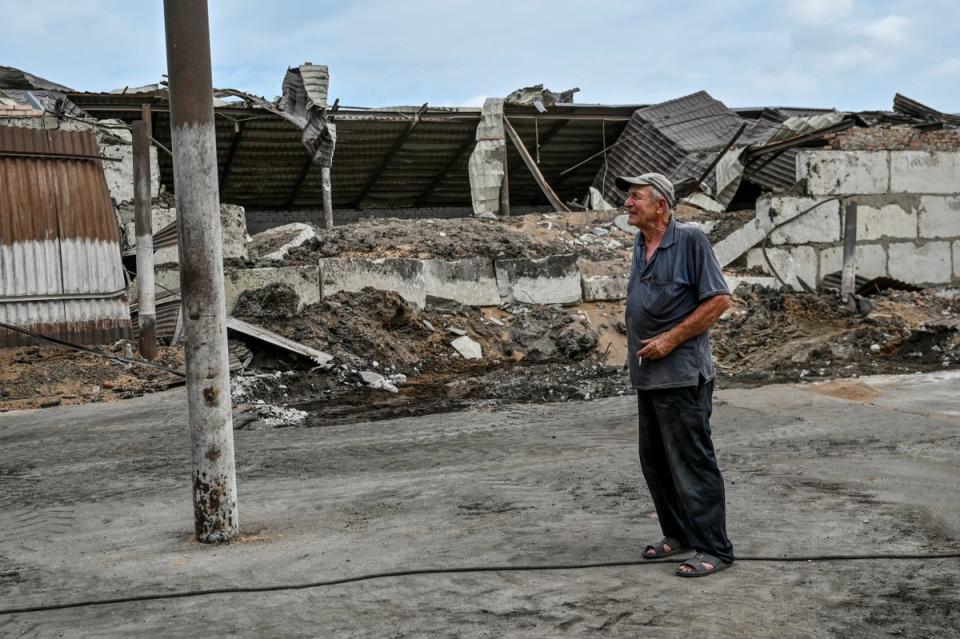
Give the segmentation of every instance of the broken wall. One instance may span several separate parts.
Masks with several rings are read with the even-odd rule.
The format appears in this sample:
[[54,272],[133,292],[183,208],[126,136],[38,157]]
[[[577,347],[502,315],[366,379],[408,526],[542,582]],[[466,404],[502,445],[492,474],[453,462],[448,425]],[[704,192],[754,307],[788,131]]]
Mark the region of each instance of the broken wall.
[[477,143],[469,159],[468,168],[474,214],[490,213],[495,214],[500,212],[500,196],[506,169],[504,162],[506,151],[505,132],[503,122],[503,99],[488,98],[483,104],[480,124],[477,129],[476,137]]
[[[802,194],[766,196],[757,201],[757,218],[749,225],[756,244],[774,226],[792,218],[796,220],[769,234],[767,255],[780,276],[794,287],[798,287],[797,277],[815,287],[829,274],[840,270],[842,265],[844,217],[848,203],[857,203],[857,274],[869,278],[887,276],[918,285],[941,285],[960,282],[960,151],[857,151],[817,150],[799,153],[797,163],[797,176],[803,190]],[[761,248],[751,248],[746,255],[747,265],[769,270]],[[718,246],[718,253],[736,253],[722,242]],[[750,242],[741,230],[741,244]]]

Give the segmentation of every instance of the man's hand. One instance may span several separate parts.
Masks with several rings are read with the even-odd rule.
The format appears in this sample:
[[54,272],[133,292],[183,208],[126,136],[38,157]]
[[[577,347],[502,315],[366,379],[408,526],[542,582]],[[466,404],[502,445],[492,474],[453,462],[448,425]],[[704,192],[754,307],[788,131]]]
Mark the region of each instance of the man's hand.
[[677,344],[667,331],[649,339],[641,340],[643,348],[635,354],[638,358],[660,359],[665,357],[676,348]]
[[634,355],[641,358],[660,359],[665,357],[682,343],[708,330],[731,304],[730,295],[720,294],[709,298],[703,302],[677,326],[650,339],[640,340],[644,347]]

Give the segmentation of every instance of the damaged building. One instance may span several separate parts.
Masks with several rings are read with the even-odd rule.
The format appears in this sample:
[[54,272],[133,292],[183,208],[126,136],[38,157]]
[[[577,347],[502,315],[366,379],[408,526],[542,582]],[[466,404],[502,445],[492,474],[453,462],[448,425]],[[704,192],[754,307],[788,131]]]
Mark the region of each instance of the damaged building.
[[[593,357],[613,363],[624,356],[618,316],[626,293],[633,235],[622,214],[614,176],[658,171],[671,177],[682,197],[676,215],[702,229],[712,240],[730,285],[803,292],[840,288],[846,243],[859,292],[958,285],[960,274],[960,119],[897,94],[891,111],[847,113],[825,108],[729,107],[703,91],[656,104],[599,105],[574,102],[575,90],[557,93],[535,84],[475,108],[420,106],[365,108],[344,106],[329,97],[327,67],[308,63],[286,70],[279,99],[271,101],[232,88],[213,91],[227,301],[233,369],[250,363],[252,344],[269,345],[350,379],[395,391],[398,384],[365,349],[412,322],[425,333],[408,336],[439,350],[426,361],[480,361],[496,367],[511,361]],[[166,345],[182,338],[169,98],[164,84],[122,88],[106,93],[80,92],[5,66],[0,73],[0,172],[5,185],[0,218],[0,322],[74,342],[108,344],[138,335],[131,124],[149,121],[157,331]],[[346,298],[399,310],[372,333],[356,335],[339,321]],[[568,334],[553,311],[528,316],[525,308],[561,306],[581,329]],[[421,367],[406,355],[396,354],[392,376]],[[5,345],[27,343],[32,338],[7,330]],[[558,341],[543,341],[537,331],[566,335]],[[799,374],[808,355],[792,353]]]

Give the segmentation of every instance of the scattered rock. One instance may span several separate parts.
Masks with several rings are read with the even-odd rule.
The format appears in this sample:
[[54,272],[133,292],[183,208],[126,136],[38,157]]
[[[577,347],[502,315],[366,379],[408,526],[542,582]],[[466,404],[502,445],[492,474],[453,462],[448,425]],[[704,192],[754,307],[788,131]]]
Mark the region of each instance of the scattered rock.
[[368,385],[381,385],[385,379],[383,375],[372,371],[359,371],[357,374],[363,382]]
[[465,358],[468,359],[482,359],[482,350],[480,345],[475,341],[469,337],[464,335],[449,343]]

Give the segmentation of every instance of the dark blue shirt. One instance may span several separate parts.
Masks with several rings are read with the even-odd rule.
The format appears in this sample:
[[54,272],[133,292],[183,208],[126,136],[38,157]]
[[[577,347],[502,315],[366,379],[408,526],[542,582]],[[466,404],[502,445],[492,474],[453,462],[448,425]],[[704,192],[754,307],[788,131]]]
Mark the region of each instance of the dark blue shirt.
[[728,295],[729,291],[720,266],[705,234],[697,228],[671,219],[660,244],[648,262],[642,233],[636,234],[633,261],[629,280],[625,322],[627,326],[630,376],[633,387],[640,390],[696,386],[701,375],[706,381],[714,378],[715,372],[707,331],[681,344],[663,359],[644,358],[640,363],[635,353],[642,349],[641,340],[652,338],[678,325],[705,300],[716,295]]

